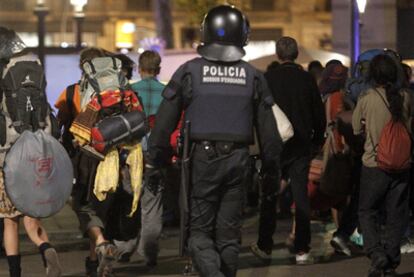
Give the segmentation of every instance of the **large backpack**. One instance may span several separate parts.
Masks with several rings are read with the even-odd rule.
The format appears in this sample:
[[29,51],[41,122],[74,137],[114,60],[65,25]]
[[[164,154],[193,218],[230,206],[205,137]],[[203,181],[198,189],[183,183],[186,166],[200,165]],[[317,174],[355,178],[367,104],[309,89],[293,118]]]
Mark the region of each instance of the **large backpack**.
[[44,129],[46,126],[46,118],[50,111],[45,92],[46,82],[44,72],[42,67],[38,61],[18,61],[9,68],[5,76],[1,82],[2,92],[1,98],[2,106],[2,111],[10,117],[14,128],[19,134],[26,130],[35,131],[38,129]]
[[[376,148],[376,160],[379,168],[387,172],[394,173],[403,171],[409,169],[411,165],[411,146],[412,144],[410,135],[406,127],[403,122],[391,119],[384,127],[381,132],[378,144]],[[382,95],[376,90],[377,93],[381,98],[388,110],[390,109],[389,106]]]
[[140,105],[137,97],[133,91],[126,89],[127,84],[125,76],[121,69],[121,61],[112,57],[105,57],[94,59],[85,63],[83,67],[84,72],[89,84],[93,87],[96,93],[85,110],[78,115],[73,124],[70,130],[72,133],[79,136],[91,145],[96,151],[106,154],[109,149],[119,144],[141,139],[148,130],[144,114]]
[[122,71],[122,64],[120,60],[116,58],[112,57],[98,57],[84,63],[82,67],[89,84],[92,86],[97,93],[109,90],[121,90],[126,88],[127,82],[125,75]]
[[47,101],[45,90],[46,83],[44,71],[39,61],[32,61],[22,60],[15,62],[11,61],[3,79],[0,82],[0,167],[3,163],[6,153],[24,130],[33,131],[41,129],[57,138],[61,135],[60,134],[57,121]]

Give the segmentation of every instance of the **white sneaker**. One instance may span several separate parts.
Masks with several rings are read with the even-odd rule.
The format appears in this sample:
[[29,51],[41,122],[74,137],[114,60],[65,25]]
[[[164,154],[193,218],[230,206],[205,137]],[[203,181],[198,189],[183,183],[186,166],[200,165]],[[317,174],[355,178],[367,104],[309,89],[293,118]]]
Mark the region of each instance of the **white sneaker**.
[[407,238],[403,244],[402,244],[400,249],[401,253],[402,254],[406,254],[413,253],[414,251],[414,243],[413,243],[408,239]]
[[314,259],[312,255],[308,251],[307,253],[301,252],[303,253],[296,254],[296,264],[299,265],[309,265],[314,264]]

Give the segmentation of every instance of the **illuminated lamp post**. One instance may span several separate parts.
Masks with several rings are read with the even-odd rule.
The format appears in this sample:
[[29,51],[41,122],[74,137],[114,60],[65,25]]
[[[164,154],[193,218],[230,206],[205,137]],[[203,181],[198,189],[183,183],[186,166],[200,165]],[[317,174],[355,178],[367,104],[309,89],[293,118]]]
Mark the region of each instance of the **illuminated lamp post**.
[[45,19],[49,12],[49,8],[45,6],[45,1],[43,0],[37,0],[36,5],[34,9],[34,14],[37,16],[38,20],[37,32],[38,36],[38,57],[42,65],[45,66],[44,61],[45,63],[45,36],[46,34]]
[[360,53],[361,41],[360,28],[361,26],[360,15],[365,13],[365,10],[367,3],[368,0],[351,0],[351,65],[353,66],[357,61],[358,57]]
[[70,2],[74,7],[74,18],[76,26],[76,47],[79,51],[82,47],[82,31],[83,23],[85,16],[83,9],[83,7],[87,4],[88,0],[70,0]]

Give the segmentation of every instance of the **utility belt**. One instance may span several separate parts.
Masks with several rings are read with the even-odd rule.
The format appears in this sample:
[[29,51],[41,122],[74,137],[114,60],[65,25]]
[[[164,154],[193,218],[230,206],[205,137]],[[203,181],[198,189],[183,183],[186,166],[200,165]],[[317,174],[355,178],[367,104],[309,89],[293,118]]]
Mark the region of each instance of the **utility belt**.
[[213,159],[222,156],[231,154],[234,151],[238,149],[247,148],[248,146],[247,144],[243,143],[228,142],[220,141],[196,141],[195,143],[196,149],[198,148],[204,150],[207,155],[208,159]]

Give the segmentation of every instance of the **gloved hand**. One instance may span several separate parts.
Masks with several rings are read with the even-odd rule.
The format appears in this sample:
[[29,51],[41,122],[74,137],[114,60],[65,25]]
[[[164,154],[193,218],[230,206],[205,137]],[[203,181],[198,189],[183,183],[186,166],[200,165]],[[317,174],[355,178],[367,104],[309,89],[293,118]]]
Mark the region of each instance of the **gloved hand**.
[[162,170],[149,164],[146,164],[144,174],[144,185],[151,193],[155,195],[160,192],[164,189],[164,176]]

